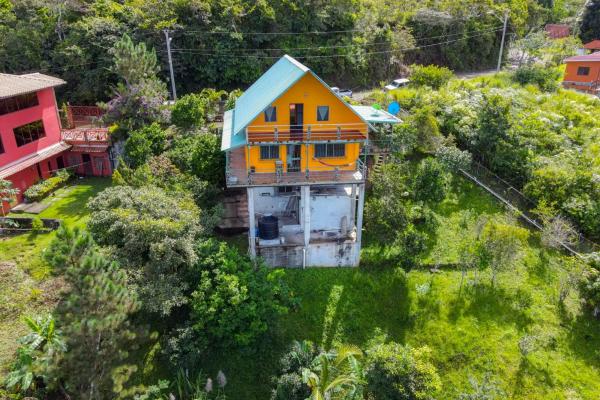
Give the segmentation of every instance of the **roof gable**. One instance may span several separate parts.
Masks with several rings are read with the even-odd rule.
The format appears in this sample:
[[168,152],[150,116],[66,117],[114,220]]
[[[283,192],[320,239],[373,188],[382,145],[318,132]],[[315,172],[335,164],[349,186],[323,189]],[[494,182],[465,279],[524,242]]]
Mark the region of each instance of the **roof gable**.
[[587,55],[583,55],[570,57],[565,59],[564,62],[600,62],[600,51]]
[[286,54],[272,66],[237,99],[235,107],[235,112],[233,116],[233,134],[238,134],[260,114],[267,107],[309,71],[308,68]]

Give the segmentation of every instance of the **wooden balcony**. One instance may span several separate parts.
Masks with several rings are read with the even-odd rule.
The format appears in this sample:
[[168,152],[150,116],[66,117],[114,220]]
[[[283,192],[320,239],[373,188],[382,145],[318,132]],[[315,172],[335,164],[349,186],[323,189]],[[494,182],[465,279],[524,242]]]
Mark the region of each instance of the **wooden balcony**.
[[104,110],[96,106],[79,106],[67,105],[65,110],[66,128],[71,129],[86,127],[86,128],[95,127],[101,127],[101,118],[104,114]]
[[251,126],[246,129],[247,140],[249,144],[264,144],[271,143],[275,144],[296,143],[312,143],[335,142],[361,142],[367,140],[368,136],[368,128],[366,124],[362,123],[356,123],[354,124],[321,124],[297,126],[283,125],[273,125]]

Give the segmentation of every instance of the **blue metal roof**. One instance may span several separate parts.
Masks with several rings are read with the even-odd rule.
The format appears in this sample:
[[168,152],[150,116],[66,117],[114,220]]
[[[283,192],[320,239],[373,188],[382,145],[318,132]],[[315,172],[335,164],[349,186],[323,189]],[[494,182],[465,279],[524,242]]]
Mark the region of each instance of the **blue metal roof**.
[[352,107],[356,113],[360,115],[362,119],[370,123],[387,123],[394,124],[401,123],[402,120],[387,112],[387,111],[375,109],[374,107],[370,106],[362,106],[352,105]]
[[224,151],[230,150],[239,147],[246,145],[246,139],[245,135],[233,135],[233,124],[234,110],[229,110],[224,113],[223,121],[221,150]]
[[237,135],[261,113],[289,88],[308,72],[308,68],[286,54],[272,66],[237,99],[233,121],[233,134]]

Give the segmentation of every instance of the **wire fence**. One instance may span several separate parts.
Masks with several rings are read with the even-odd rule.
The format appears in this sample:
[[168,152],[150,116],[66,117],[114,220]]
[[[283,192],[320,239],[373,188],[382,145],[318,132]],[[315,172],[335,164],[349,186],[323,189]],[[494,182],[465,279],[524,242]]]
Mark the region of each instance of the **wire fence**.
[[[469,168],[461,171],[467,178],[483,188],[503,203],[510,209],[517,212],[525,221],[533,227],[540,230],[544,230],[544,223],[538,216],[531,211],[536,207],[536,203],[527,197],[520,191],[504,179],[491,171],[479,162],[473,160]],[[562,242],[561,246],[573,255],[581,256],[583,254],[600,251],[600,245],[588,239],[578,232],[575,239],[567,243]]]

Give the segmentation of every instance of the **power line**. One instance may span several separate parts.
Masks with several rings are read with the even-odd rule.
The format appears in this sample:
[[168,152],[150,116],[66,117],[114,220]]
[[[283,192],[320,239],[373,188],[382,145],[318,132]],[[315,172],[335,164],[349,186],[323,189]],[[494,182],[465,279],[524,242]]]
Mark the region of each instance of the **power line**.
[[[403,51],[411,51],[435,46],[452,43],[481,36],[489,32],[486,32],[475,35],[467,36],[447,41],[424,45],[390,50],[373,51],[362,53],[365,55],[384,54],[395,53]],[[192,49],[189,51],[179,51],[180,54],[186,53],[210,56],[220,56],[230,58],[251,58],[274,59],[280,58],[280,56],[256,55],[247,54],[239,55],[221,52],[203,53],[198,53]],[[346,57],[346,54],[340,54],[322,55],[317,54],[313,55],[297,55],[292,57],[302,59],[325,58]],[[498,28],[493,31],[498,31],[502,28]],[[350,46],[353,47],[360,47],[360,45]],[[285,49],[279,49],[283,51],[288,51]],[[175,49],[172,51],[180,50],[182,49]]]
[[[280,51],[301,50],[324,49],[346,48],[359,47],[373,46],[389,44],[389,40],[388,42],[383,42],[359,43],[344,45],[318,46],[298,47],[276,48],[247,48],[235,49],[235,51]],[[175,52],[206,53],[211,54],[210,50],[191,48],[173,48],[172,51]],[[417,38],[415,40],[419,41],[431,39],[435,39],[447,37],[463,35],[465,33],[454,33],[452,34],[440,35],[436,36]],[[467,33],[473,33],[477,32],[482,33],[487,33],[497,31],[502,29],[502,25],[497,27],[484,30],[476,30]]]

